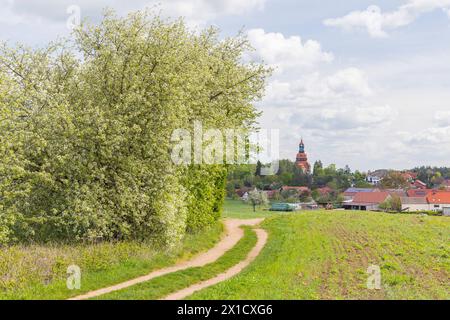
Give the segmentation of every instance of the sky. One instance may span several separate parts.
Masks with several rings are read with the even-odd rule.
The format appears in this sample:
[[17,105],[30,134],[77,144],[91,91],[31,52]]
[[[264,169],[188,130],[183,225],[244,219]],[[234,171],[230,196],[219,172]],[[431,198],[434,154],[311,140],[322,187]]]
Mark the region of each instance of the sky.
[[265,97],[256,106],[264,113],[260,119],[260,128],[280,130],[280,157],[294,160],[302,136],[311,162],[319,159],[326,165],[333,163],[341,167],[348,165],[353,169],[368,171],[381,168],[404,169],[422,165],[441,166],[450,165],[450,0],[319,0],[168,0],[164,1],[82,0],[0,0],[0,40],[10,43],[23,43],[33,46],[42,46],[60,36],[66,36],[71,32],[67,25],[79,10],[82,19],[100,20],[103,7],[111,7],[121,14],[155,5],[165,16],[174,17],[183,16],[192,28],[203,28],[211,24],[220,27],[223,37],[237,34],[239,30],[244,30],[255,51],[248,54],[252,60],[265,62],[275,69],[273,76],[269,79]]

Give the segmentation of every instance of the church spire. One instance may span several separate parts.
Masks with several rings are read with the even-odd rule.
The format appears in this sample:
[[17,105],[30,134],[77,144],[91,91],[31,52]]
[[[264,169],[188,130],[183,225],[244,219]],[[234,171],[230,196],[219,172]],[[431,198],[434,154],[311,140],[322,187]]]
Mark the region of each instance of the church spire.
[[304,153],[305,151],[305,146],[303,140],[303,138],[302,138],[300,143],[299,146],[299,151],[300,153]]
[[310,165],[308,161],[308,157],[306,153],[305,152],[305,146],[303,140],[303,138],[301,138],[301,141],[299,145],[299,152],[297,155],[296,160],[296,164],[298,168],[299,168],[305,173],[309,174],[311,169]]

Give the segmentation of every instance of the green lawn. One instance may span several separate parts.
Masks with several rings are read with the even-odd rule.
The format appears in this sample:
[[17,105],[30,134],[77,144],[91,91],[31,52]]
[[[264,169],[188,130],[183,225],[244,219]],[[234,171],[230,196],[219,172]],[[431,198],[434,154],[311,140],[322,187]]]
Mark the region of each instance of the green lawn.
[[[268,244],[256,261],[239,275],[227,281],[194,294],[190,299],[450,299],[450,253],[449,249],[450,237],[450,218],[412,215],[396,215],[368,212],[324,211],[314,211],[285,215],[276,215],[266,220],[262,226],[270,233]],[[368,290],[366,286],[368,276],[366,272],[369,265],[378,265],[381,269],[382,290]]]
[[[0,249],[0,299],[64,299],[85,293],[89,291],[115,284],[146,274],[154,270],[175,264],[178,261],[187,259],[198,253],[212,248],[220,239],[223,231],[223,225],[219,223],[195,235],[188,235],[181,246],[170,250],[155,247],[148,243],[133,242],[107,243],[95,245],[16,246]],[[82,272],[81,290],[68,290],[66,284],[66,270],[69,265],[78,265]]]
[[255,232],[246,227],[244,236],[235,247],[231,249],[216,261],[203,267],[192,268],[180,271],[156,278],[147,282],[136,285],[123,290],[118,291],[98,297],[97,299],[112,300],[154,300],[163,298],[168,295],[197,283],[210,279],[223,272],[245,259],[251,249],[255,246],[257,239]]
[[226,199],[223,213],[223,217],[228,218],[248,219],[266,217],[273,216],[274,212],[269,211],[270,206],[265,207],[259,206],[256,207],[256,212],[253,212],[253,207],[249,204],[247,204],[240,200],[234,200]]

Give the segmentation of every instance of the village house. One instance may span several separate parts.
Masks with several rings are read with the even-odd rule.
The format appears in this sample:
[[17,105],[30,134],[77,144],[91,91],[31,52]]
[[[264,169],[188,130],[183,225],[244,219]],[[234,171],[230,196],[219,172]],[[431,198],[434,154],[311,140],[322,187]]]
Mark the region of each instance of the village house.
[[376,186],[380,184],[383,178],[388,174],[388,170],[376,170],[378,171],[370,172],[368,174],[366,180],[369,183]]
[[412,185],[414,185],[412,186],[418,189],[427,189],[427,184],[423,182],[422,181],[417,179],[417,180],[414,181]]
[[240,200],[246,201],[248,200],[250,188],[242,188],[240,189],[236,189],[235,192],[238,197],[242,199]]
[[427,197],[428,202],[430,205],[430,210],[437,211],[447,211],[450,206],[450,192],[448,191],[432,191]]
[[412,183],[417,179],[417,174],[413,172],[405,172],[401,173],[402,176],[407,182]]

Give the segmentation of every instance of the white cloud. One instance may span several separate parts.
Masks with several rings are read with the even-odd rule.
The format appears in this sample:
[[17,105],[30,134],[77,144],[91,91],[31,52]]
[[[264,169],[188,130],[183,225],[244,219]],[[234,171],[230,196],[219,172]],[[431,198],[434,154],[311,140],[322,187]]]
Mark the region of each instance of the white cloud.
[[434,116],[434,119],[437,125],[441,127],[449,127],[450,125],[450,111],[444,110],[440,111],[437,111]]
[[443,10],[448,16],[450,19],[450,9],[443,9]]
[[309,129],[330,130],[334,131],[351,130],[356,130],[361,129],[365,131],[371,128],[389,124],[391,120],[395,118],[397,114],[394,109],[389,106],[371,106],[367,107],[355,106],[347,106],[343,107],[327,108],[318,110],[304,111],[292,116],[291,121],[297,122],[301,123],[304,128]]
[[450,17],[450,0],[409,0],[407,3],[401,6],[396,10],[389,12],[382,12],[380,8],[374,5],[370,6],[364,11],[353,11],[342,17],[324,20],[324,24],[327,26],[337,27],[346,30],[361,29],[365,29],[371,37],[379,38],[388,36],[387,30],[390,30],[411,24],[414,21],[422,14],[433,11],[440,8],[447,12]]
[[448,148],[444,148],[450,143],[450,125],[445,127],[432,127],[424,129],[415,133],[411,133],[401,132],[399,134],[405,144],[410,146],[414,145],[418,148],[434,148],[444,150],[442,151],[448,152]]
[[[95,1],[89,0],[61,0],[57,1],[51,0],[41,0],[37,1],[21,0],[0,0],[0,8],[9,8],[10,14],[16,18],[29,19],[35,18],[46,20],[64,22],[67,17],[66,9],[73,4],[79,6],[84,17],[95,17],[99,15],[105,7],[109,7],[113,8],[122,14],[128,12],[146,7],[154,7],[162,10],[163,14],[176,18],[180,16],[184,16],[190,25],[202,25],[216,18],[221,15],[240,15],[248,12],[252,10],[263,10],[266,0],[248,0],[244,1],[238,0],[167,0],[163,1],[153,0],[137,0],[131,1],[109,0],[99,0]],[[0,22],[5,21],[6,17],[0,14]]]
[[352,95],[354,94],[364,96],[369,96],[372,92],[369,86],[368,79],[366,75],[362,70],[355,68],[350,68],[341,70],[335,74],[327,78],[327,84],[336,92],[340,92],[340,94]]
[[301,37],[297,36],[286,37],[280,33],[267,33],[262,29],[252,29],[248,31],[248,37],[252,45],[256,50],[252,57],[255,59],[261,59],[265,62],[278,68],[277,72],[280,73],[292,68],[311,68],[321,63],[327,63],[332,61],[334,57],[331,53],[323,51],[319,42],[312,40],[302,41]]
[[[162,2],[161,7],[165,13],[173,17],[184,16],[191,26],[202,26],[220,16],[233,15],[241,15],[249,12],[253,10],[263,10],[265,5],[266,0],[211,0],[171,0]],[[151,4],[160,3],[157,1],[150,1]]]
[[372,93],[367,77],[362,70],[355,68],[348,68],[336,72],[330,75],[323,75],[317,71],[300,75],[295,74],[291,75],[284,74],[283,76],[288,78],[288,80],[280,80],[276,79],[269,83],[265,100],[267,104],[274,106],[279,106],[299,108],[320,107],[334,105],[332,106],[347,104],[350,100],[353,104],[360,99],[369,97]]
[[[319,42],[312,40],[304,42],[300,36],[287,37],[280,33],[268,33],[261,29],[254,29],[249,31],[249,39],[256,50],[251,58],[260,59],[278,68],[268,85],[265,98],[259,105],[263,113],[261,120],[261,127],[280,129],[282,157],[293,158],[298,140],[302,136],[308,141],[314,141],[317,147],[309,146],[314,158],[330,162],[337,162],[329,152],[338,151],[340,164],[345,165],[345,161],[356,161],[351,157],[356,157],[370,148],[370,153],[380,155],[376,138],[372,137],[373,133],[382,132],[397,119],[398,113],[396,109],[375,101],[377,97],[364,70],[354,67],[339,68],[334,62],[334,55],[324,50]],[[327,149],[319,147],[326,145]]]
[[4,23],[10,25],[15,25],[22,22],[24,20],[19,16],[13,13],[13,6],[14,5],[13,0],[0,0],[0,23]]

